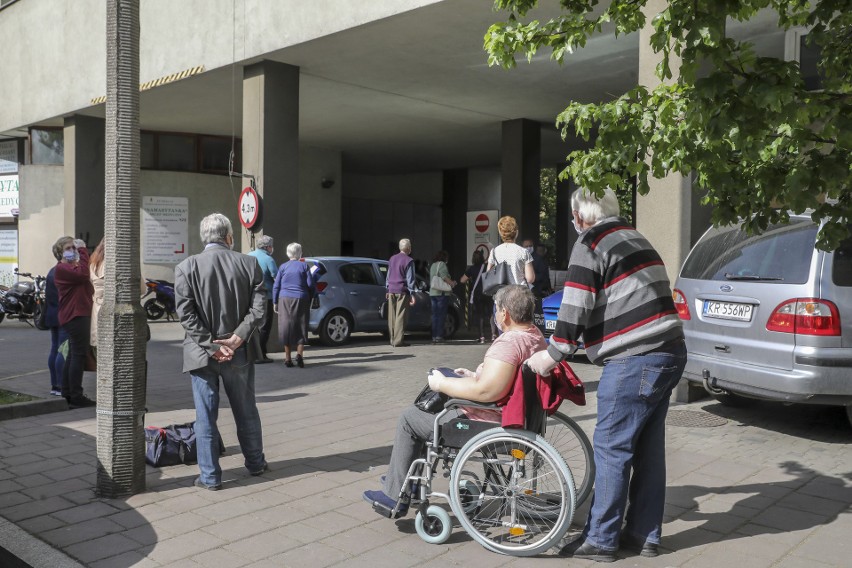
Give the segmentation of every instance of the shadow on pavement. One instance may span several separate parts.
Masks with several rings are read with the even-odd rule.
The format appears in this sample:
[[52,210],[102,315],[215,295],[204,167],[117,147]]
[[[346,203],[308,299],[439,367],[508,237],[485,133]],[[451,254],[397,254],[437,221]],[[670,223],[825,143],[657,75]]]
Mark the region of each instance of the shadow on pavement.
[[[719,542],[745,539],[764,534],[779,534],[805,531],[834,522],[842,514],[848,514],[852,505],[852,487],[846,482],[852,479],[852,472],[840,477],[829,476],[806,467],[795,461],[780,463],[779,468],[788,476],[794,477],[785,481],[714,487],[692,485],[667,487],[666,501],[688,509],[676,519],[692,524],[698,520],[702,523],[671,536],[663,536],[662,543],[663,548],[677,551]],[[707,497],[722,495],[732,496],[743,494],[740,500],[725,500],[731,505],[726,511],[704,511],[700,510]]]
[[745,406],[728,406],[718,403],[711,403],[702,408],[709,413],[751,426],[789,435],[794,437],[827,443],[848,444],[852,439],[852,430],[843,407],[801,404],[787,405],[779,402],[754,400]]

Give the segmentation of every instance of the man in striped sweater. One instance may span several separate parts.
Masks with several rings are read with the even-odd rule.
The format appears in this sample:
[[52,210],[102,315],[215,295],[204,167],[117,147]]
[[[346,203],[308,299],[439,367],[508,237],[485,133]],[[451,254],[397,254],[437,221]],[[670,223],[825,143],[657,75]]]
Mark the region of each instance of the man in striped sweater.
[[597,392],[598,416],[594,437],[595,493],[587,522],[581,537],[559,551],[562,556],[612,562],[619,547],[630,549],[648,558],[658,555],[665,496],[665,423],[670,394],[681,377],[687,357],[682,329],[672,298],[670,285],[662,260],[647,240],[619,215],[618,201],[611,188],[600,198],[580,188],[572,196],[573,221],[579,235],[571,254],[557,325],[547,350],[537,353],[526,362],[536,373],[547,374],[565,357],[575,352],[581,340],[591,363],[604,366]]

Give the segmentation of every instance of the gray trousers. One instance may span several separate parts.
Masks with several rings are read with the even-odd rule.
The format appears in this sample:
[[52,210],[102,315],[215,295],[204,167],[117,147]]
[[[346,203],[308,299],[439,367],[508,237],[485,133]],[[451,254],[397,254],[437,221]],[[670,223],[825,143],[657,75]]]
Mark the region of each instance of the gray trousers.
[[407,293],[397,294],[390,293],[388,297],[388,323],[390,340],[391,346],[398,346],[402,344],[404,340],[404,332],[407,312],[411,296]]
[[[412,404],[403,411],[398,421],[393,448],[383,490],[386,495],[396,500],[405,482],[408,471],[413,462],[424,455],[426,442],[432,439],[436,414],[428,413],[420,410]],[[439,423],[443,424],[463,414],[460,410],[454,409],[444,415]]]

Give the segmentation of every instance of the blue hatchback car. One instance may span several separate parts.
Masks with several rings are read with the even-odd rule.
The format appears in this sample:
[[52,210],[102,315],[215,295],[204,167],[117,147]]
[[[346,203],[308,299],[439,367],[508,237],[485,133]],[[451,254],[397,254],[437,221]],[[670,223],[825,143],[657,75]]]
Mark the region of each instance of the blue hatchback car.
[[[337,347],[347,342],[352,332],[375,332],[388,333],[387,319],[380,312],[386,293],[385,283],[388,261],[359,257],[309,257],[304,260],[319,274],[317,282],[317,294],[312,303],[309,318],[309,331],[318,335],[323,344]],[[408,311],[406,331],[429,331],[431,327],[431,301],[428,294],[428,283],[418,275],[416,279],[415,304]],[[459,298],[452,294],[444,326],[444,338],[450,338],[455,334],[462,320],[463,308]]]
[[534,318],[534,323],[546,338],[553,334],[556,324],[558,311],[563,297],[562,291],[558,291],[542,299],[540,309],[537,308]]

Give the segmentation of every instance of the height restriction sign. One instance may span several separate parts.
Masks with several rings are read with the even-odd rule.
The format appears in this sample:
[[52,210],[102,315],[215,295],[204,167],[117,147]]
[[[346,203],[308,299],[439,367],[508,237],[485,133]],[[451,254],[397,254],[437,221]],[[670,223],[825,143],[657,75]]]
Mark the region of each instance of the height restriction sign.
[[261,221],[261,198],[253,187],[248,186],[244,188],[240,195],[238,205],[239,210],[238,212],[241,224],[247,229],[253,232],[257,232],[262,228]]

